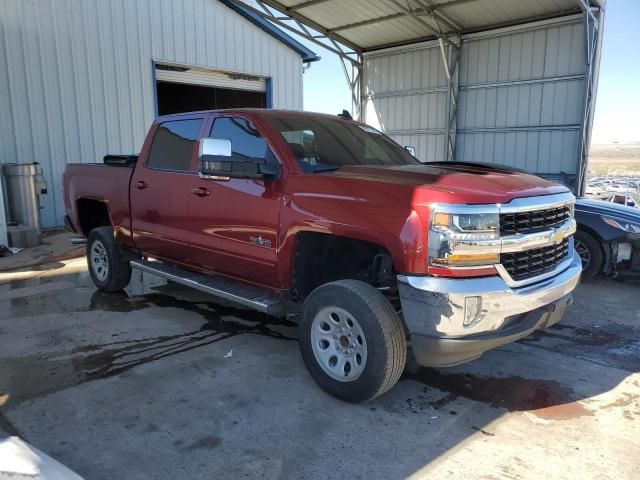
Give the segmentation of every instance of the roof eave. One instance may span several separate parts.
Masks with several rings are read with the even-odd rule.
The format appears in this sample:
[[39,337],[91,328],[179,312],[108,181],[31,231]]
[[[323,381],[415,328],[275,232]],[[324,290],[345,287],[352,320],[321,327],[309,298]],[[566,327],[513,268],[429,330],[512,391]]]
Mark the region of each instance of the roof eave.
[[298,53],[301,57],[304,63],[309,63],[319,61],[321,57],[287,34],[267,20],[252,12],[245,9],[237,3],[231,0],[218,0],[223,4],[245,18],[268,34],[280,41]]

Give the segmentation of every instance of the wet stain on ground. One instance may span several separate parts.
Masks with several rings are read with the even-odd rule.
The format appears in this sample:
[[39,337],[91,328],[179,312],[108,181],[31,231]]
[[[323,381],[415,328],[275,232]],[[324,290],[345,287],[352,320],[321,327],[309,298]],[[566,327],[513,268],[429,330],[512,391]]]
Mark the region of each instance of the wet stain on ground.
[[186,451],[202,449],[213,449],[219,446],[223,442],[220,438],[212,436],[206,436],[184,447],[180,450]]
[[547,329],[540,330],[520,341],[529,342],[533,342],[538,341],[545,337],[558,338],[564,340],[569,340],[573,343],[585,346],[596,346],[613,347],[626,345],[632,341],[632,340],[620,334],[596,327],[589,329],[577,326],[560,324],[558,323]]
[[535,332],[531,335],[520,340],[520,343],[532,345],[539,348],[590,361],[600,365],[609,366],[632,372],[640,372],[640,332],[635,328],[619,325],[612,325],[605,328],[599,327],[586,328],[573,325],[557,324],[549,328]]
[[35,356],[29,356],[5,359],[3,372],[9,372],[9,378],[2,381],[4,389],[10,393],[8,403],[13,404],[60,390],[84,382],[118,375],[138,366],[207,346],[232,337],[248,334],[264,336],[281,340],[296,340],[293,322],[242,309],[210,302],[195,302],[160,293],[131,297],[123,292],[109,294],[95,291],[90,298],[89,309],[125,313],[152,307],[161,308],[175,308],[197,314],[206,321],[197,329],[178,334],[147,338],[115,341],[78,347],[69,352],[58,352]]
[[423,384],[430,388],[435,388],[449,393],[441,399],[429,405],[436,409],[442,409],[459,396],[484,403],[496,408],[503,408],[509,411],[518,412],[530,411],[540,418],[558,420],[594,415],[593,413],[577,402],[578,398],[572,389],[567,387],[556,381],[550,380],[529,379],[517,376],[503,377],[492,377],[476,376],[466,373],[444,373],[437,369],[421,368],[413,373],[405,373],[405,377]]

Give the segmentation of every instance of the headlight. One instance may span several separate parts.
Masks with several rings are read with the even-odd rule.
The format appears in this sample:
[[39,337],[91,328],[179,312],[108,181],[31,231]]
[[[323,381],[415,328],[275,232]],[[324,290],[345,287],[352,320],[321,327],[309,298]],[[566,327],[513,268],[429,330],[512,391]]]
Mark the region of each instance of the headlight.
[[458,214],[435,212],[432,221],[432,229],[439,231],[447,232],[452,238],[465,239],[490,239],[498,237],[499,227],[499,217],[498,213]]
[[614,228],[624,231],[628,233],[640,233],[640,224],[633,223],[620,219],[616,219],[607,217],[603,217],[603,221]]
[[485,247],[481,253],[473,246],[476,241],[488,241],[495,240],[499,243],[499,213],[452,213],[434,210],[432,214],[429,237],[429,261],[431,265],[442,267],[468,267],[492,265],[499,263],[499,248],[494,252],[487,252]]

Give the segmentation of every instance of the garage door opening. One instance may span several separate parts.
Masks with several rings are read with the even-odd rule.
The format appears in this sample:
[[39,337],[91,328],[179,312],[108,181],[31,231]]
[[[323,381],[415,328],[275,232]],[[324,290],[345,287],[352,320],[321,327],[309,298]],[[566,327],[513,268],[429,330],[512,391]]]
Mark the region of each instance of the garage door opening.
[[270,79],[239,73],[217,71],[200,68],[162,64],[156,63],[155,67],[156,81],[156,97],[158,114],[163,115],[202,110],[229,108],[269,108],[271,104],[267,87]]
[[158,115],[163,115],[201,110],[250,107],[261,108],[266,108],[266,92],[255,92],[202,86],[198,85],[179,84],[166,82],[157,82]]

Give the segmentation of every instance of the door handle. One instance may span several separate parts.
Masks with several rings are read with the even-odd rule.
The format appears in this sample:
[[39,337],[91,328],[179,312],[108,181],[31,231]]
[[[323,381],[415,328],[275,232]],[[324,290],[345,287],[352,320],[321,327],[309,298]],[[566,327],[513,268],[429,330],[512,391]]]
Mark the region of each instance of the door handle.
[[148,186],[148,184],[146,182],[142,181],[138,181],[137,183],[136,181],[135,187],[140,190],[143,190],[147,188]]
[[191,193],[197,196],[201,197],[205,197],[211,195],[210,191],[204,187],[199,187],[191,189]]

